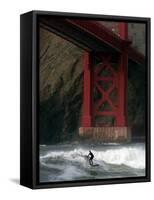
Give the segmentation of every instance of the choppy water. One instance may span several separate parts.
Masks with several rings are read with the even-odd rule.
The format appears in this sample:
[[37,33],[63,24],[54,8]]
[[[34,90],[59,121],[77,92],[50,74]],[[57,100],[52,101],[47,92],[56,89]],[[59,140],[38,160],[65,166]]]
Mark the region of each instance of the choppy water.
[[[145,147],[144,143],[136,143],[134,144],[121,145],[119,144],[108,144],[90,145],[70,144],[48,145],[40,145],[40,182],[45,182],[68,181],[74,180],[97,179],[104,179],[113,178],[128,177],[145,176]],[[99,166],[90,166],[86,156],[89,152],[90,149],[94,155],[94,161],[93,159],[94,164],[99,164]]]

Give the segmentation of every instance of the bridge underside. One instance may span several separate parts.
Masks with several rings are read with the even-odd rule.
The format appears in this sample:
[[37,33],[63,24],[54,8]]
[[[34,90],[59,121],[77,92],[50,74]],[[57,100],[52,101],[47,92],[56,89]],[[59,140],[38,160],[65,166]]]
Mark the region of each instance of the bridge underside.
[[127,111],[127,75],[128,65],[130,62],[134,62],[138,65],[143,65],[145,61],[143,56],[130,46],[130,41],[128,41],[128,29],[127,24],[121,22],[120,31],[120,37],[119,37],[101,25],[94,21],[88,20],[71,19],[40,17],[40,23],[41,27],[53,32],[72,42],[86,51],[83,58],[84,83],[83,88],[83,109],[81,122],[81,126],[79,129],[79,135],[86,139],[90,138],[97,141],[110,142],[117,142],[130,141],[131,137],[131,130],[128,126]]

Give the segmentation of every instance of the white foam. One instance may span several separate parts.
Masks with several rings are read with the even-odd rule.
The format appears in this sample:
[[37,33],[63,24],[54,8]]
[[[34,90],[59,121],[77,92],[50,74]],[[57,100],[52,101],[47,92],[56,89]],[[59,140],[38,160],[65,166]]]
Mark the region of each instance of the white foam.
[[[113,147],[115,148],[109,147],[108,149],[104,149],[100,150],[100,147],[98,151],[98,149],[92,149],[92,151],[94,154],[94,160],[99,163],[101,162],[105,162],[110,164],[121,165],[123,165],[122,164],[133,168],[140,169],[144,169],[145,167],[145,149],[144,145],[139,146],[137,145],[135,146],[126,147],[118,146]],[[40,156],[40,161],[43,162],[47,159],[51,158],[56,159],[66,159],[70,161],[76,161],[82,163],[80,164],[84,164],[85,162],[85,157],[83,157],[89,153],[89,151],[83,148],[78,148],[68,151],[55,151],[49,152],[45,155],[44,156]]]
[[100,151],[93,151],[96,159],[98,160],[102,160],[106,162],[106,163],[120,165],[126,165],[133,168],[144,169],[145,167],[145,152],[144,148],[132,147],[122,147],[117,149],[104,151],[98,152]]
[[41,144],[40,147],[46,147],[48,145],[44,144]]
[[57,176],[57,179],[60,180],[73,180],[73,179],[81,176],[82,175],[83,176],[88,174],[85,172],[85,171],[78,168],[74,166],[67,166],[61,175]]

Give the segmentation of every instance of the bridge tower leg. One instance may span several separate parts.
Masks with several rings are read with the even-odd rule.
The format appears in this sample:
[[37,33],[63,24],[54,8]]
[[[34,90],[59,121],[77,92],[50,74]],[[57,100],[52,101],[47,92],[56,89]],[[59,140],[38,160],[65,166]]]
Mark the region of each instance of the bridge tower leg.
[[[127,84],[128,76],[127,78],[128,58],[127,50],[128,42],[127,43],[128,35],[128,28],[126,23],[119,23],[119,33],[122,40],[123,38],[123,47],[122,51],[118,57],[117,61],[113,64],[112,54],[108,53],[108,54],[101,53],[97,54],[101,61],[98,67],[93,66],[92,57],[93,55],[90,53],[85,53],[83,61],[84,70],[83,91],[83,106],[81,123],[82,127],[79,128],[79,135],[87,138],[91,138],[95,140],[106,142],[122,142],[130,140],[130,128],[128,127],[127,110]],[[116,100],[110,98],[113,91],[115,89],[117,98]],[[107,118],[110,117],[110,124],[104,124],[103,120]],[[94,98],[94,90],[99,94],[95,101]],[[109,110],[104,109],[105,104],[109,106]],[[119,67],[115,71],[114,67],[115,64]],[[97,122],[97,118],[101,118],[102,121]],[[106,70],[107,75],[103,73]],[[103,87],[106,85],[106,88]]]
[[127,110],[128,108],[127,103],[128,105],[127,99],[128,97],[127,92],[128,68],[128,56],[127,52],[128,30],[128,24],[123,22],[122,22],[120,23],[119,24],[119,34],[121,38],[121,39],[125,41],[123,45],[123,49],[121,55],[120,54],[119,71],[119,96],[119,108],[117,118],[117,126],[127,126],[128,124],[128,119],[127,114],[128,116]]
[[117,120],[117,126],[126,126],[128,125],[128,121],[127,117],[128,113],[127,112],[128,106],[127,97],[128,99],[127,90],[127,85],[128,75],[127,71],[128,65],[128,59],[127,52],[124,51],[120,56],[119,63],[119,70],[118,75],[119,73],[118,90],[119,94],[118,95],[118,105]]
[[92,58],[90,53],[86,52],[84,53],[83,62],[83,69],[84,73],[83,86],[83,105],[82,122],[82,127],[92,127],[93,125],[93,104],[93,83],[92,78],[93,74],[92,69]]

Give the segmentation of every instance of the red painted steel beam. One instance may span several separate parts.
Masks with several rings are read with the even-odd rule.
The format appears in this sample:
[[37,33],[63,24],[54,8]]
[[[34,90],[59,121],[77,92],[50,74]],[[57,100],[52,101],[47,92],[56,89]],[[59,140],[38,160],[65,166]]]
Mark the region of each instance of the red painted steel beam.
[[122,22],[121,22],[117,25],[119,25],[119,30],[120,38],[123,40],[128,40],[128,23]]
[[116,116],[116,112],[106,111],[96,111],[95,115],[100,116]]
[[[95,21],[89,20],[71,19],[66,19],[66,22],[71,24],[80,29],[81,31],[89,33],[89,34],[98,39],[104,43],[105,43],[114,49],[118,52],[123,52],[123,46],[129,42],[123,39],[121,39],[123,38],[129,37],[127,35],[127,30],[126,26],[123,30],[124,23],[122,26],[121,24],[121,30],[120,28],[121,34],[122,38],[118,37],[120,36],[118,36],[113,32],[101,24]],[[130,45],[128,48],[128,58],[141,65],[145,64],[145,56],[132,47]]]
[[103,82],[113,81],[113,77],[104,77],[96,76],[96,80],[99,81],[105,81]]
[[92,78],[93,72],[92,74],[91,59],[91,54],[87,52],[85,54],[84,52],[83,65],[84,78],[83,83],[83,106],[82,123],[82,127],[92,127],[93,118],[92,114],[93,114],[92,112],[93,92]]
[[119,70],[118,74],[119,78],[118,95],[118,110],[116,118],[116,122],[117,126],[127,126],[128,124],[127,120],[128,121],[127,117],[128,115],[127,111],[128,111],[127,93],[128,89],[127,85],[128,77],[128,56],[126,48],[121,55],[120,57]]
[[66,21],[76,26],[82,30],[83,31],[87,32],[97,38],[103,42],[107,44],[118,51],[121,51],[122,43],[122,42],[119,37],[107,28],[101,24],[95,21],[89,20],[72,19],[66,19]]
[[[117,87],[117,79],[119,78],[117,74],[112,67],[111,60],[111,56],[110,54],[105,56],[102,53],[101,57],[103,62],[99,67],[100,67],[98,71],[98,69],[94,70],[94,87],[97,88],[98,92],[102,95],[101,96],[95,103],[94,101],[94,117],[95,125],[97,124],[96,117],[101,116],[105,117],[108,116],[114,117],[116,120],[117,114],[119,111],[116,106],[112,99],[110,99],[110,95],[113,90],[113,89]],[[112,84],[106,89],[104,89],[102,84],[101,83],[100,85],[101,81],[112,82]],[[103,110],[102,112],[101,108],[106,101],[110,107],[110,110]],[[102,75],[104,74],[99,74],[100,72],[104,70],[104,68],[110,72],[108,76]],[[118,92],[117,96],[119,94]],[[102,124],[100,123],[99,123],[100,125]]]

